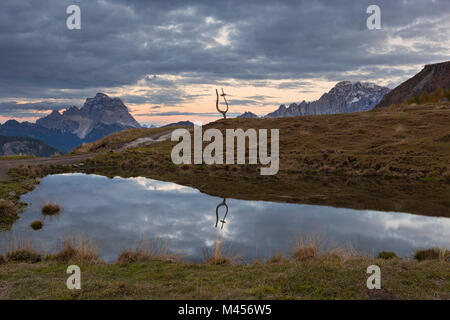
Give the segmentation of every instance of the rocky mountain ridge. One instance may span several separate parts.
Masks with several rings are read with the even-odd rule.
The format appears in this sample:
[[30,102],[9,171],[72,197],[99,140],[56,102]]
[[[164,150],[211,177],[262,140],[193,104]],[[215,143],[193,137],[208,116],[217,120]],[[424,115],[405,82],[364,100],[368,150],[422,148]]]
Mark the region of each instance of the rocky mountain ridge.
[[271,118],[293,116],[318,115],[323,114],[349,113],[353,112],[368,111],[377,105],[384,95],[388,93],[390,89],[386,87],[379,86],[373,83],[367,82],[357,82],[343,81],[336,84],[329,92],[322,95],[319,100],[311,102],[302,101],[301,103],[293,103],[288,106],[282,105],[275,111],[266,115],[266,117]]

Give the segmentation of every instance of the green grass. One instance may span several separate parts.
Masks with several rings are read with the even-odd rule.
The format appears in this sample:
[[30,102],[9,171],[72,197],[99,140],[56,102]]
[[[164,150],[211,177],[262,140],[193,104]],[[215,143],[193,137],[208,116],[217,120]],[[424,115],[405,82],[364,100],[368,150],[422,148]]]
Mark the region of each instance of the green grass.
[[8,263],[0,265],[0,298],[5,299],[369,299],[373,297],[366,287],[367,274],[366,270],[369,265],[376,264],[380,266],[382,274],[382,292],[396,299],[450,299],[450,286],[449,275],[450,263],[438,260],[418,262],[397,259],[385,260],[375,260],[360,257],[345,259],[333,257],[323,257],[304,260],[286,260],[276,263],[259,263],[250,265],[216,264],[198,264],[179,262],[169,262],[154,260],[144,263],[89,263],[79,262],[82,276],[82,291],[71,291],[66,288],[67,275],[66,270],[68,264],[48,260],[34,264],[22,263]]

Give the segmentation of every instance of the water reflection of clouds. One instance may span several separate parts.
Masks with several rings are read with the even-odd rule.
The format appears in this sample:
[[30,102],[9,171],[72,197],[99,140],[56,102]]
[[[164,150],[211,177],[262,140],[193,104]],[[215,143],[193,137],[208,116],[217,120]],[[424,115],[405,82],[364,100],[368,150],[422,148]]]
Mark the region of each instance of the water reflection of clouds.
[[[169,240],[169,246],[176,251],[184,253],[190,259],[197,260],[202,258],[204,246],[213,244],[217,236],[224,240],[225,246],[235,253],[241,253],[249,257],[266,257],[278,252],[290,252],[295,237],[318,234],[329,243],[340,246],[351,243],[359,250],[369,253],[374,253],[384,250],[394,251],[402,255],[409,255],[415,248],[436,246],[441,247],[450,247],[449,231],[450,219],[429,217],[389,212],[363,211],[319,206],[226,199],[229,210],[223,230],[215,227],[217,206],[223,199],[209,196],[189,187],[143,178],[108,178],[94,175],[68,174],[45,177],[34,191],[24,196],[24,200],[32,203],[13,227],[13,232],[23,238],[38,242],[44,247],[52,249],[62,237],[69,234],[73,236],[82,235],[92,238],[99,247],[104,258],[110,260],[116,258],[122,248],[133,248],[139,240],[164,238]],[[29,226],[32,221],[41,219],[40,208],[45,201],[53,201],[61,204],[64,209],[58,219],[44,222],[44,228],[38,232],[32,231]],[[6,243],[4,234],[0,234],[0,247],[4,251]],[[225,211],[219,210],[219,219],[223,218]]]
[[139,177],[135,178],[130,178],[124,179],[128,181],[135,182],[139,185],[151,191],[172,191],[188,193],[198,193],[199,191],[195,189],[180,185],[174,183],[170,183],[154,180]]

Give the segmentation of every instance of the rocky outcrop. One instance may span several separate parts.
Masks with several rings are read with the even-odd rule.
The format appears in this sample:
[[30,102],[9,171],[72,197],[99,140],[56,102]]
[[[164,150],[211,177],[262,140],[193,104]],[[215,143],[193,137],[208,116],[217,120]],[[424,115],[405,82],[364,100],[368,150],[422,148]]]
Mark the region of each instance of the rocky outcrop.
[[388,93],[390,89],[386,87],[382,87],[372,83],[364,82],[357,82],[353,83],[349,81],[343,81],[338,83],[327,93],[323,94],[319,100],[311,102],[292,103],[288,107],[281,105],[278,110],[268,114],[266,117],[273,118],[277,117],[298,116],[312,115],[329,114],[357,112],[370,110],[381,100],[384,95]]
[[387,107],[393,104],[398,104],[403,103],[406,99],[406,101],[415,95],[421,95],[425,90],[430,94],[436,90],[439,86],[442,90],[450,89],[450,61],[427,65],[417,74],[413,77],[404,82],[387,94],[384,97],[376,107]]

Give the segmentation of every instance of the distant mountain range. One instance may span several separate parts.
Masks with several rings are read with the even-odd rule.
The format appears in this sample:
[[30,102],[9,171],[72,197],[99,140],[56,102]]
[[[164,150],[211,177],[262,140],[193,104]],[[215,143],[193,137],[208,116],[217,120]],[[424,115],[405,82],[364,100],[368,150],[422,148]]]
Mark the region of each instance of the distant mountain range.
[[50,156],[60,152],[57,150],[45,144],[41,141],[32,138],[22,137],[10,137],[0,136],[0,156],[22,155],[39,156]]
[[248,111],[236,117],[239,118],[257,118],[259,117],[255,114],[249,111]]
[[172,123],[168,124],[161,127],[168,127],[185,126],[194,126],[194,123],[193,123],[189,121],[178,121],[180,122]]
[[430,94],[434,92],[439,87],[444,90],[450,89],[450,61],[426,65],[421,71],[413,77],[401,84],[384,96],[380,103],[375,107],[386,107],[392,104],[398,104],[402,103],[415,95],[421,95],[425,90]]
[[88,98],[82,108],[71,107],[62,113],[54,111],[49,115],[41,119],[37,120],[35,124],[27,122],[20,123],[14,120],[10,120],[0,126],[0,135],[7,136],[28,137],[40,140],[46,144],[64,153],[68,152],[83,143],[95,141],[105,136],[115,132],[130,128],[140,128],[139,123],[132,117],[127,108],[119,98],[111,98],[102,93],[98,93],[94,98]]
[[322,95],[318,101],[308,102],[304,101],[298,104],[294,102],[287,107],[282,104],[277,110],[266,115],[266,117],[271,118],[294,116],[319,115],[324,114],[331,114],[367,111],[375,107],[380,101],[391,89],[379,86],[375,84],[367,82],[357,82],[353,83],[349,81],[343,81],[336,84],[329,92]]

